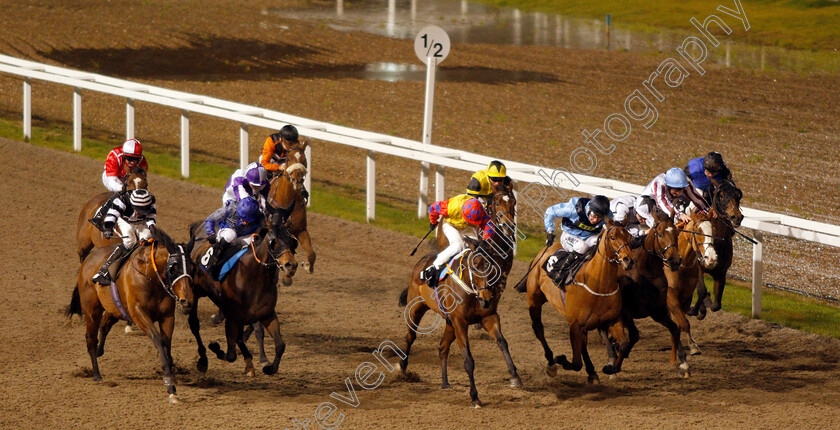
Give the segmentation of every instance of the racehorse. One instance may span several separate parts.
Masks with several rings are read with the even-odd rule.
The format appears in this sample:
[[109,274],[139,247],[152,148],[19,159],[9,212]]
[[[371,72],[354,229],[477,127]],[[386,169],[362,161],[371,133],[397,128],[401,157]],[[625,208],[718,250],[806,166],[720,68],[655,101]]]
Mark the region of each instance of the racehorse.
[[[639,339],[639,331],[633,320],[650,317],[670,331],[672,341],[671,362],[675,363],[679,359],[678,374],[683,377],[690,377],[690,370],[686,358],[686,353],[680,339],[680,328],[671,317],[675,312],[682,312],[677,301],[680,296],[679,269],[682,261],[678,245],[678,231],[673,222],[673,217],[654,207],[653,214],[655,223],[647,233],[635,259],[636,263],[632,270],[621,270],[619,281],[621,285],[622,305],[622,319],[628,330],[629,340],[625,354],[625,359]],[[610,361],[614,361],[617,356],[614,346],[608,340],[606,344]],[[607,335],[605,330],[598,330],[606,340]]]
[[189,257],[194,241],[185,245],[177,244],[161,230],[153,228],[153,240],[138,246],[126,260],[116,280],[116,289],[95,284],[91,279],[114,249],[114,245],[96,248],[87,255],[81,266],[71,302],[66,312],[68,316],[73,314],[82,315],[85,321],[87,348],[91,358],[94,381],[102,381],[97,358],[103,355],[105,340],[112,326],[120,319],[129,319],[151,338],[160,355],[170,403],[178,403],[176,392],[171,345],[176,304],[185,314],[191,310],[194,299],[192,284],[194,265]]
[[501,278],[502,257],[496,255],[488,243],[465,237],[468,248],[461,255],[449,276],[442,281],[435,290],[430,289],[419,277],[419,273],[431,264],[436,255],[429,254],[421,258],[413,268],[409,285],[399,296],[399,306],[408,306],[405,312],[405,320],[408,326],[405,354],[399,365],[402,375],[406,374],[409,354],[418,329],[427,334],[433,330],[419,327],[420,320],[429,309],[442,316],[447,323],[439,348],[439,356],[441,361],[442,389],[450,388],[447,373],[447,365],[450,346],[456,339],[464,359],[464,367],[469,377],[471,404],[473,408],[481,407],[474,379],[474,361],[471,353],[468,332],[468,326],[479,322],[496,343],[505,358],[511,378],[510,387],[520,387],[522,383],[509,352],[507,341],[502,334],[497,308],[504,285]]
[[[713,247],[717,256],[717,264],[713,267],[703,266],[703,271],[710,274],[713,279],[714,302],[707,306],[714,312],[721,310],[723,292],[725,287],[727,272],[731,265],[733,256],[733,247],[732,240],[736,227],[740,226],[743,218],[740,208],[740,202],[743,194],[730,178],[718,184],[714,191],[710,212],[711,216],[709,220],[712,225]],[[704,282],[701,280],[697,286],[698,297],[696,302],[689,311],[689,315],[698,315],[698,319],[704,319],[709,295]]]
[[[630,247],[631,236],[624,227],[613,224],[608,218],[600,236],[595,255],[586,262],[574,278],[574,282],[566,287],[566,293],[557,287],[543,268],[545,262],[561,245],[556,243],[541,252],[531,264],[531,269],[524,280],[516,286],[517,291],[523,292],[527,291],[528,305],[534,333],[542,345],[548,362],[546,371],[549,376],[556,376],[558,362],[564,369],[579,371],[585,363],[589,383],[598,383],[599,379],[589,356],[587,348],[587,331],[605,327],[620,346],[617,357],[602,369],[605,374],[619,373],[628,345],[621,316],[622,299],[619,282],[619,265],[627,271],[635,265]],[[542,307],[547,301],[560,313],[565,315],[570,327],[570,339],[573,356],[573,361],[569,363],[565,355],[554,356],[545,338],[542,320]]]
[[287,166],[283,173],[273,178],[270,183],[270,196],[279,207],[287,208],[292,206],[292,212],[289,220],[291,233],[298,241],[302,249],[307,255],[306,261],[302,263],[302,267],[309,273],[313,273],[316,256],[312,246],[310,236],[307,230],[306,201],[300,193],[304,188],[304,179],[307,173],[307,160],[304,152],[309,142],[305,142],[294,146],[289,150],[286,161]]
[[[76,238],[77,252],[82,263],[92,248],[120,243],[120,239],[116,238],[106,239],[98,229],[93,224],[88,221],[92,218],[96,212],[114,193],[110,192],[104,192],[95,195],[86,202],[78,216]],[[143,189],[147,189],[147,184],[145,172],[140,167],[135,167],[125,179],[126,190]]]
[[[284,272],[284,282],[290,283],[297,266],[294,257],[295,241],[285,226],[287,211],[271,208],[267,220],[267,225],[254,235],[247,251],[221,282],[215,281],[201,269],[197,271],[195,286],[195,299],[189,315],[190,328],[197,341],[199,357],[197,367],[200,372],[206,372],[208,363],[205,348],[200,336],[197,312],[198,299],[208,296],[226,316],[225,325],[227,352],[223,353],[218,343],[214,341],[208,345],[218,358],[232,363],[237,359],[236,345],[240,350],[246,363],[245,374],[253,377],[255,373],[251,353],[247,348],[243,336],[243,326],[259,322],[274,340],[275,348],[275,357],[273,362],[262,369],[265,374],[271,375],[277,372],[285,345],[279,330],[279,324],[275,310],[277,299],[277,285],[280,272]],[[198,242],[192,254],[194,260],[201,260],[211,245],[204,239],[196,239],[202,231],[203,223],[199,222],[190,226],[191,237]]]

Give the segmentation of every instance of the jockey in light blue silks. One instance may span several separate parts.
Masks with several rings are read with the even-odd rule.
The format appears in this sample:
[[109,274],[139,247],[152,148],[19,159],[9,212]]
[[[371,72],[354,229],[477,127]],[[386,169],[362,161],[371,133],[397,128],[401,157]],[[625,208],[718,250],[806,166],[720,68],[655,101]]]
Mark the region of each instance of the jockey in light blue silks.
[[[566,259],[560,262],[557,256],[549,257],[548,265],[558,269],[551,272],[563,273],[583,256],[597,241],[606,217],[611,216],[609,200],[605,196],[597,195],[591,199],[587,198],[575,197],[564,203],[557,204],[547,209],[544,218],[544,224],[547,235],[546,246],[550,247],[554,242],[555,234],[554,222],[556,218],[561,218],[561,228],[563,232],[560,238],[563,249],[568,252]],[[555,279],[556,284],[559,279]]]

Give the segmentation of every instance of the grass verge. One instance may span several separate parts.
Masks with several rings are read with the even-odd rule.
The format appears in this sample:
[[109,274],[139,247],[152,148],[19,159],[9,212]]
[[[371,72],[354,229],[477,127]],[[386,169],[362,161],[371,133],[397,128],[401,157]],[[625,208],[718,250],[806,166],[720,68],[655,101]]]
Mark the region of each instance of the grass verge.
[[[840,338],[840,309],[805,297],[765,289],[761,319],[804,331]],[[311,211],[361,223],[366,223],[366,203],[359,197],[363,192],[345,187],[326,184],[313,180]],[[143,151],[149,162],[153,173],[189,182],[222,189],[229,175],[235,167],[199,161],[190,162],[191,178],[185,179],[180,176],[180,157],[171,154],[156,152],[148,147]],[[427,222],[416,218],[415,206],[396,202],[378,202],[376,206],[376,220],[369,224],[378,227],[422,238],[428,228]],[[47,123],[42,126],[33,125],[30,143],[66,152],[72,152],[72,133],[68,126]],[[724,293],[724,310],[749,317],[751,313],[751,290],[742,283],[729,282]],[[541,230],[525,228],[524,232],[529,236],[518,244],[517,260],[531,262],[543,245]],[[115,144],[94,138],[83,140],[80,155],[103,161]],[[0,118],[0,137],[19,140],[23,134],[19,119]],[[707,286],[711,292],[711,281],[707,279]]]

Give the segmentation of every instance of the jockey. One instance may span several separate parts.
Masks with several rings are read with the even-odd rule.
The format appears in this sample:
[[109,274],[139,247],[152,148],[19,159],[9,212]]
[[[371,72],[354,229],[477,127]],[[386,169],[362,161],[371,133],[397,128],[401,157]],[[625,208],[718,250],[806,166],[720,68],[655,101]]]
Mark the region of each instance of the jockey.
[[[287,155],[291,147],[299,143],[299,135],[297,129],[291,125],[286,125],[279,130],[279,132],[270,135],[264,143],[259,163],[265,169],[273,175],[278,175],[283,173],[287,166]],[[301,194],[304,199],[308,199],[309,194],[306,189],[302,189]]]
[[624,226],[632,236],[637,237],[644,233],[641,225],[645,221],[636,214],[635,203],[638,197],[633,195],[626,195],[615,198],[610,201],[610,210],[613,215],[613,220],[616,224]]
[[105,162],[102,178],[103,183],[108,190],[114,192],[123,192],[125,188],[124,180],[130,173],[132,169],[138,166],[145,171],[148,171],[148,162],[142,154],[142,146],[138,140],[134,139],[127,139],[122,146],[117,147],[110,151]]
[[[609,199],[602,195],[597,195],[592,198],[573,197],[567,203],[560,203],[550,207],[545,211],[544,224],[546,231],[546,246],[550,247],[554,243],[555,233],[554,220],[561,217],[561,227],[563,232],[560,238],[562,247],[568,253],[560,268],[556,273],[563,273],[582,257],[591,247],[597,243],[600,231],[605,223],[605,218],[611,216]],[[549,258],[549,263],[555,267],[560,262],[553,256]],[[552,257],[556,261],[551,261]]]
[[690,160],[683,170],[695,188],[702,193],[707,203],[711,201],[710,197],[713,193],[714,185],[731,178],[731,172],[724,162],[720,153],[714,152],[710,152],[704,157],[698,157]]
[[252,239],[251,234],[257,231],[260,226],[263,216],[257,201],[251,197],[246,197],[237,205],[228,204],[212,213],[205,221],[205,225],[208,241],[214,246],[209,260],[205,265],[208,270],[214,267],[222,253],[231,245],[237,245],[250,244]]
[[109,271],[111,265],[121,259],[140,241],[145,241],[151,239],[153,234],[152,229],[156,228],[156,217],[155,198],[146,189],[140,189],[122,194],[116,194],[109,200],[110,208],[105,216],[103,233],[104,237],[111,239],[115,225],[122,236],[122,242],[111,254],[98,272],[93,276],[93,281],[102,285],[110,285],[115,274]]
[[637,214],[643,218],[648,227],[652,227],[655,221],[651,211],[650,205],[655,204],[664,212],[670,214],[674,210],[678,221],[689,222],[689,212],[700,211],[704,212],[708,210],[708,206],[701,195],[688,180],[683,170],[675,167],[670,169],[665,173],[659,175],[645,187],[641,197],[636,200],[635,207]]
[[481,230],[482,238],[486,240],[494,235],[494,230],[490,218],[479,201],[465,194],[461,194],[446,200],[437,202],[429,207],[429,218],[432,229],[442,221],[441,230],[449,242],[449,246],[438,254],[433,263],[421,273],[421,277],[431,289],[436,288],[440,272],[445,264],[453,257],[465,249],[464,235],[476,237],[476,229]]
[[505,191],[510,184],[511,180],[506,174],[506,167],[500,161],[492,160],[486,169],[480,170],[473,174],[467,187],[466,193],[472,197],[476,197],[483,202],[495,192],[500,192]]
[[266,171],[262,166],[255,162],[246,166],[245,170],[237,169],[230,177],[226,185],[222,200],[223,206],[227,206],[228,202],[233,202],[234,207],[245,198],[250,197],[256,199],[259,203],[261,208],[264,208],[269,194],[270,189]]

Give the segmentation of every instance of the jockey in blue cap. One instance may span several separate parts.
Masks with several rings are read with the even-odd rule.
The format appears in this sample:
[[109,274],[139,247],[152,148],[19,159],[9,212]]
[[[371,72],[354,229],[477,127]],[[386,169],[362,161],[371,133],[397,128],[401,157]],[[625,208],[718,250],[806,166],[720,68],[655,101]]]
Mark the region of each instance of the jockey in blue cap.
[[731,180],[731,172],[726,165],[720,153],[714,152],[710,152],[705,156],[691,159],[683,170],[694,187],[702,193],[707,203],[711,202],[711,196],[713,195],[715,186],[726,180]]
[[655,204],[663,211],[669,214],[673,211],[675,215],[675,221],[689,222],[689,213],[697,211],[704,212],[708,210],[708,205],[698,191],[688,180],[683,170],[675,167],[670,169],[665,173],[659,175],[645,187],[640,198],[636,200],[635,208],[638,215],[644,219],[648,227],[652,227],[656,223],[651,212],[651,205]]
[[261,224],[263,215],[256,200],[251,197],[246,197],[237,205],[227,204],[214,212],[204,221],[208,240],[213,246],[208,259],[202,262],[208,271],[213,268],[218,261],[220,255],[230,246],[239,246],[250,244],[252,239],[251,235],[257,231]]

